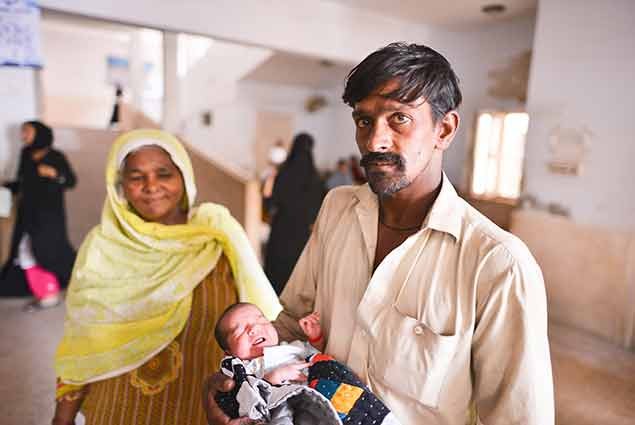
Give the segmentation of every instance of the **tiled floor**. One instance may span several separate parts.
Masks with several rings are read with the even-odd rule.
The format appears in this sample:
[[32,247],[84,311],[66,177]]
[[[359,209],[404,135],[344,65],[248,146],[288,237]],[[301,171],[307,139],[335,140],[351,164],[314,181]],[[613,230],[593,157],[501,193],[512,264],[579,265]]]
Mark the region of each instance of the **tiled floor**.
[[[50,423],[54,409],[55,376],[53,369],[53,355],[62,333],[64,310],[61,306],[33,313],[23,313],[22,308],[26,299],[0,299],[0,422],[4,425],[46,425]],[[79,419],[76,425],[81,424]]]

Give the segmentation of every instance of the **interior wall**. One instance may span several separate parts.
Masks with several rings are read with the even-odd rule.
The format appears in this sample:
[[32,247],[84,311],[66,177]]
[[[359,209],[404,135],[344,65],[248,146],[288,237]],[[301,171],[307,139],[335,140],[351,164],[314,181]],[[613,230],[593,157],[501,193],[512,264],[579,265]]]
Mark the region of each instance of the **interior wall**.
[[162,36],[159,32],[120,26],[100,26],[89,20],[70,17],[61,20],[45,14],[41,28],[42,51],[44,58],[44,67],[42,71],[42,95],[44,119],[52,125],[91,128],[106,128],[109,124],[115,100],[114,82],[110,78],[106,59],[110,56],[128,59],[129,63],[128,81],[124,83],[124,99],[156,121],[161,119],[163,103],[163,81]]
[[435,39],[431,46],[446,56],[452,65],[459,78],[464,101],[459,109],[461,119],[460,128],[451,147],[444,153],[444,169],[452,183],[463,191],[468,188],[467,178],[470,161],[470,150],[476,116],[479,110],[485,109],[502,110],[522,110],[526,107],[524,101],[511,98],[495,98],[487,92],[494,82],[490,74],[504,69],[517,58],[525,52],[532,49],[534,32],[535,18],[530,16],[514,19],[467,31],[443,34]]
[[[633,228],[635,224],[635,198],[632,184],[635,180],[635,168],[632,164],[635,153],[635,121],[632,117],[632,100],[635,96],[635,86],[632,81],[635,70],[635,57],[633,46],[635,38],[635,2],[628,0],[609,0],[601,2],[585,2],[583,8],[577,0],[562,0],[557,2],[540,0],[528,99],[530,119],[526,156],[526,191],[544,203],[555,202],[570,210],[572,218],[577,221],[621,228]],[[557,125],[580,130],[586,128],[593,134],[581,176],[573,176],[552,174],[547,170],[547,163],[551,157],[549,142],[550,133]]]
[[393,19],[374,13],[363,11],[332,2],[308,0],[280,0],[273,2],[264,2],[260,0],[190,0],[183,2],[157,2],[153,0],[138,0],[131,2],[124,0],[113,0],[106,2],[99,0],[39,0],[40,7],[88,16],[175,31],[203,35],[317,57],[321,57],[348,62],[361,60],[369,52],[394,40],[425,40],[429,35],[437,30],[427,26]]
[[[474,117],[480,108],[522,108],[523,104],[519,102],[495,99],[487,94],[489,83],[488,72],[506,66],[514,57],[533,46],[534,17],[518,18],[475,29],[458,32],[387,18],[379,14],[358,10],[335,3],[304,0],[297,1],[285,0],[266,4],[256,0],[247,0],[239,2],[217,0],[204,2],[191,0],[182,4],[164,3],[157,5],[149,0],[143,0],[130,3],[115,0],[107,3],[91,0],[42,0],[43,7],[120,21],[223,38],[279,50],[351,63],[356,63],[372,51],[392,41],[414,41],[428,44],[446,55],[461,78],[465,99],[461,112],[463,121],[453,147],[446,154],[445,168],[451,180],[460,187],[465,187],[465,166]],[[328,146],[343,153],[356,152],[349,113],[341,104],[341,92],[333,95],[340,109],[324,129],[320,130],[330,142]],[[318,151],[319,161],[325,165],[332,161],[331,155]],[[305,123],[297,122],[306,126],[316,123],[328,114],[323,112]],[[214,111],[216,123],[222,113]],[[240,150],[236,157],[244,158],[244,150]],[[211,133],[202,129],[196,130],[200,133]],[[242,139],[239,144],[251,143]]]
[[[315,139],[314,156],[317,168],[330,169],[337,159],[333,152],[332,147],[338,139],[336,128],[332,125],[340,111],[337,105],[341,102],[334,96],[335,92],[327,90],[315,90],[307,88],[244,81],[239,84],[237,99],[247,108],[257,111],[266,111],[282,113],[293,117],[293,135],[302,132],[309,132]],[[305,108],[305,103],[308,98],[316,95],[323,96],[327,104],[322,108],[314,112],[308,112]],[[250,144],[256,138],[255,132],[250,138]],[[290,147],[290,139],[284,142]]]
[[20,136],[20,126],[22,122],[37,118],[36,71],[29,68],[7,67],[0,67],[0,182],[9,179],[14,179],[17,171],[17,161],[21,147]]
[[[108,126],[115,98],[113,86],[107,82],[107,70],[106,61],[108,54],[126,58],[130,55],[130,36],[121,36],[105,31],[78,31],[56,25],[42,24],[42,49],[45,62],[43,72],[43,87],[44,117],[46,121],[54,125],[104,128]],[[69,50],[72,45],[72,54]]]

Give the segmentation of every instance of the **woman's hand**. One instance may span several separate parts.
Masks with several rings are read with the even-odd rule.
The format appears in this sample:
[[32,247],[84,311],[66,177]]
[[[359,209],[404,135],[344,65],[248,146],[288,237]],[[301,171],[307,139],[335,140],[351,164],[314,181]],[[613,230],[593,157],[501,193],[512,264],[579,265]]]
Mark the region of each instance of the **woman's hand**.
[[226,392],[231,391],[235,384],[233,380],[220,372],[217,372],[206,379],[203,388],[202,400],[204,409],[207,416],[208,425],[247,425],[258,424],[262,422],[252,420],[247,417],[232,419],[225,414],[216,402],[215,397],[218,392]]
[[54,179],[58,177],[58,173],[56,169],[53,167],[49,165],[43,164],[39,164],[37,168],[38,174],[42,177],[44,177]]
[[310,366],[310,363],[306,362],[299,362],[279,367],[263,377],[272,384],[277,385],[284,384],[290,382],[307,382],[307,376],[302,371]]

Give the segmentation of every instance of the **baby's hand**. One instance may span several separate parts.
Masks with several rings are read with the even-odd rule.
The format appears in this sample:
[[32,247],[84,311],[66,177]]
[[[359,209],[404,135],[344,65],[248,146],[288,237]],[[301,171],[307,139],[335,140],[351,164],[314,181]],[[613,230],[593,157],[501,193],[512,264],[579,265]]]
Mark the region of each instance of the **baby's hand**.
[[299,363],[294,363],[274,369],[273,371],[265,375],[264,378],[272,384],[278,385],[290,382],[288,381],[299,382],[303,382],[307,381],[307,376],[302,371],[310,366],[310,363],[306,362],[297,362]]
[[299,324],[301,328],[307,337],[310,341],[319,339],[322,334],[320,323],[319,313],[313,311],[313,313],[299,320]]

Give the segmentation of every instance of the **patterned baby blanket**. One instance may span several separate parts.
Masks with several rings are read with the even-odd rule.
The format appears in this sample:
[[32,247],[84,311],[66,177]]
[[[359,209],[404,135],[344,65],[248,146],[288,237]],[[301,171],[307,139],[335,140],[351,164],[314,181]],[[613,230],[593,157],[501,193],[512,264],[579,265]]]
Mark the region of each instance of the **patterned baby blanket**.
[[353,372],[330,356],[319,353],[311,356],[307,359],[311,364],[308,370],[308,385],[296,384],[272,385],[263,379],[247,373],[242,360],[235,358],[225,358],[220,366],[223,373],[233,378],[236,384],[231,392],[217,394],[216,401],[226,414],[233,418],[248,416],[252,419],[275,425],[340,425],[345,424],[368,425],[398,425],[398,421],[390,411],[361,381]]

